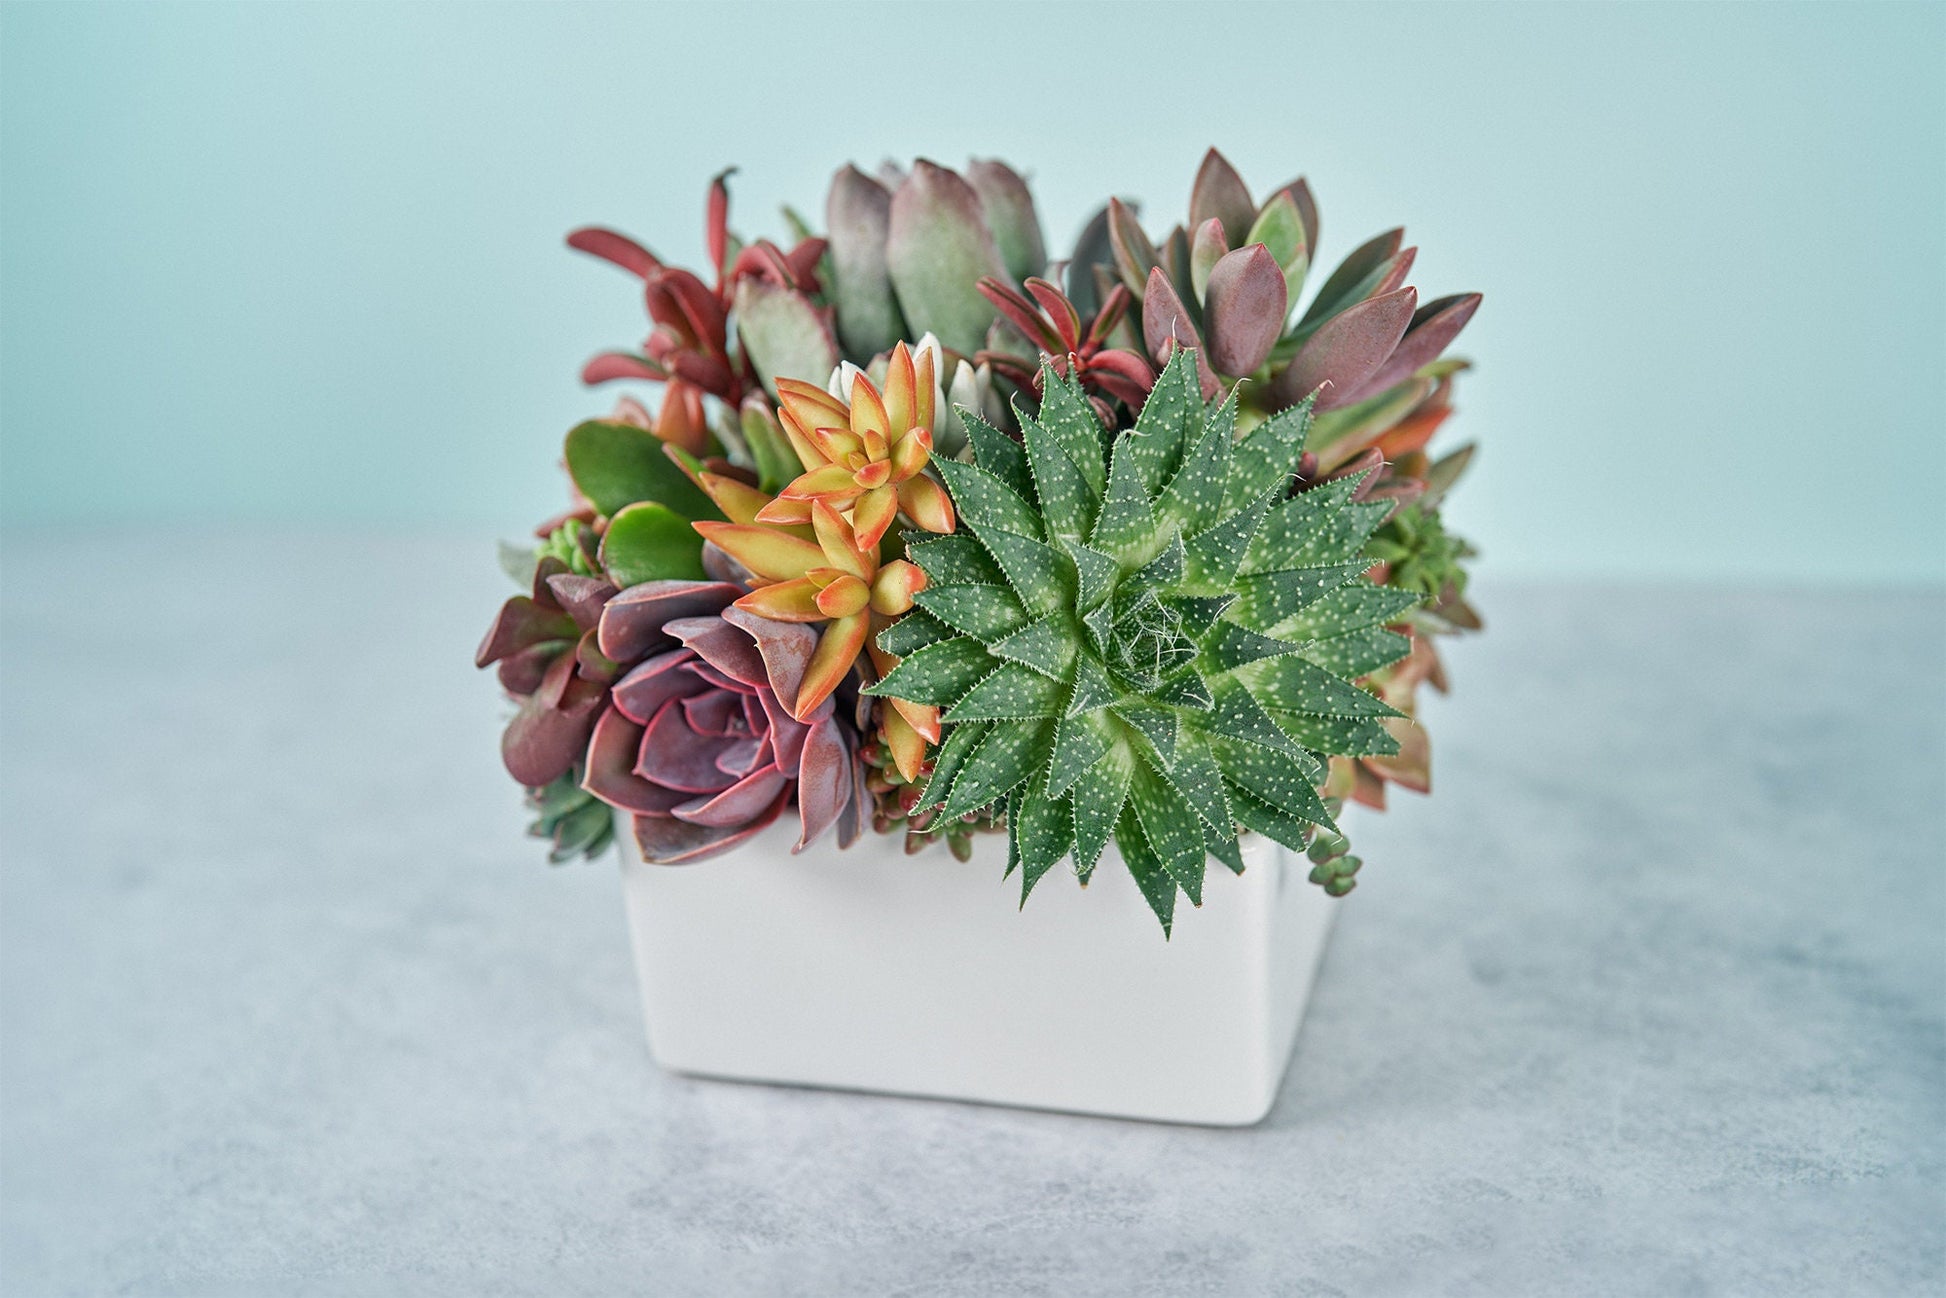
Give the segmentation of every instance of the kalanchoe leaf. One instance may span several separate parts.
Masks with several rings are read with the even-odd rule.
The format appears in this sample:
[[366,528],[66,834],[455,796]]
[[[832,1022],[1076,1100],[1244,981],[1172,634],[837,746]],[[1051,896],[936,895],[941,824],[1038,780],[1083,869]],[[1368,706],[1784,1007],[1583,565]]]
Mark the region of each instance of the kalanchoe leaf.
[[831,293],[837,308],[837,325],[845,354],[860,361],[888,350],[908,332],[896,297],[887,260],[892,195],[886,187],[849,164],[834,176],[827,198],[826,213],[832,273]]
[[1224,255],[1210,271],[1205,302],[1205,316],[1210,362],[1217,372],[1232,377],[1250,375],[1265,361],[1283,329],[1288,309],[1288,292],[1282,268],[1263,243],[1254,243]]
[[1003,163],[992,160],[974,160],[968,166],[966,180],[978,194],[987,225],[992,232],[1007,272],[1016,282],[1041,273],[1046,268],[1047,257],[1040,223],[1031,193],[1023,179]]
[[828,374],[841,358],[829,314],[814,306],[807,295],[798,290],[749,275],[737,282],[735,307],[738,331],[746,353],[767,391],[775,396],[777,378]]
[[1362,302],[1331,318],[1319,328],[1273,385],[1273,398],[1282,404],[1292,404],[1317,391],[1316,409],[1321,412],[1347,405],[1360,388],[1391,356],[1410,322],[1416,302],[1416,291],[1407,288]]
[[996,313],[991,303],[977,291],[977,283],[983,276],[1007,274],[997,246],[986,224],[979,196],[963,178],[922,158],[892,197],[886,259],[902,313],[910,330],[934,333],[945,347],[969,356],[980,349]]
[[1204,157],[1192,187],[1190,202],[1190,225],[1199,226],[1211,219],[1220,221],[1224,229],[1239,236],[1250,227],[1255,211],[1255,205],[1244,182],[1231,164],[1213,147]]
[[619,380],[667,381],[672,375],[665,367],[649,358],[629,353],[614,352],[597,355],[584,365],[580,376],[583,383],[590,385]]

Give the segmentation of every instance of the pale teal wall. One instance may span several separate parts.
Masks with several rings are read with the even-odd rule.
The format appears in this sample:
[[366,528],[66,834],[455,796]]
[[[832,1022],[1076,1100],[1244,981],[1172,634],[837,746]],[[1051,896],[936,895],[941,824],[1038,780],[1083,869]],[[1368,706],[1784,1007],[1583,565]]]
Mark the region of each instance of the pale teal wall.
[[706,177],[733,160],[742,228],[770,233],[780,199],[819,210],[825,176],[846,158],[996,153],[1033,170],[1050,229],[1064,244],[1092,201],[1114,188],[1177,211],[1202,148],[1216,141],[1259,186],[1307,171],[1322,202],[1327,256],[1398,220],[1423,247],[1415,279],[1427,295],[1480,288],[1488,301],[1463,342],[1481,366],[1463,389],[1458,429],[1488,446],[1454,513],[1500,572],[1899,579],[1946,574],[1946,429],[1938,383],[1946,361],[1946,5],[1756,5],[1006,8],[1000,5],[552,7],[8,4],[0,7],[0,499],[10,526],[250,519],[329,525],[479,520],[482,543],[556,507],[558,434],[605,401],[573,380],[584,356],[643,333],[638,303],[623,277],[560,248],[566,228],[597,219],[639,231],[669,257],[696,258]]

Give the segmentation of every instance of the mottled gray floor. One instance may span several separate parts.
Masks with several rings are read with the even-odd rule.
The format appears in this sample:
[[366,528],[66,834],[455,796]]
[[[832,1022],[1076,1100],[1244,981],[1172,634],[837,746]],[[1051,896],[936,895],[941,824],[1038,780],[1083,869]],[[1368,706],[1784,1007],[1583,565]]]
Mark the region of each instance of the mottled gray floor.
[[1281,1103],[1259,1130],[1213,1131],[672,1079],[652,1069],[640,1030],[614,870],[542,866],[495,760],[495,691],[466,662],[501,588],[487,547],[462,538],[173,538],[16,538],[4,551],[0,1126],[0,1272],[6,1294],[1809,1294],[1929,1292],[1946,1269],[1946,724],[1946,599],[1935,593],[1483,587],[1493,632],[1450,658],[1460,695],[1433,710],[1442,791],[1357,831],[1369,867],[1339,926]]

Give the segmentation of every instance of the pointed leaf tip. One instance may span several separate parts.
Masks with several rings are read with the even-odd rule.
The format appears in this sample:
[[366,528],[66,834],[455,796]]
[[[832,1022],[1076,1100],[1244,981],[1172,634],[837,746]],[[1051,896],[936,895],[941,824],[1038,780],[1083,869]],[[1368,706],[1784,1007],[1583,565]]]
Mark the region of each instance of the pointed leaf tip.
[[1261,365],[1282,333],[1288,313],[1288,290],[1283,269],[1263,242],[1224,254],[1210,271],[1205,301],[1210,363],[1221,374],[1233,377],[1250,375]]

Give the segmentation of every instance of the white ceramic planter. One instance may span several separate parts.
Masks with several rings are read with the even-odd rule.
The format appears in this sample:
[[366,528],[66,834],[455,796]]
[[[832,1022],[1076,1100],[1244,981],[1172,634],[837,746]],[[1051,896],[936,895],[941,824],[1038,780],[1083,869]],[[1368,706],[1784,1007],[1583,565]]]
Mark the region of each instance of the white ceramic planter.
[[1002,882],[1006,840],[988,835],[971,863],[958,863],[941,847],[907,857],[898,837],[869,834],[849,852],[828,839],[793,857],[794,816],[729,856],[681,868],[626,861],[625,892],[651,1047],[662,1067],[685,1074],[904,1094],[1185,1123],[1246,1126],[1263,1118],[1275,1099],[1333,917],[1341,904],[1307,882],[1304,859],[1254,835],[1245,841],[1246,872],[1237,877],[1212,860],[1200,910],[1179,897],[1173,937],[1167,942],[1112,846],[1085,892],[1062,866],[1042,880],[1022,911],[1017,878]]

